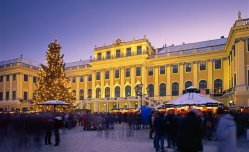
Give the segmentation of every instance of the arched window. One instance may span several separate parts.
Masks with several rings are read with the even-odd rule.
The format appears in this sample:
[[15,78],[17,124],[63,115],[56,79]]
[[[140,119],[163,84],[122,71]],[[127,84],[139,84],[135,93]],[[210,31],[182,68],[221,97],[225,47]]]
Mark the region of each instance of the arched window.
[[105,89],[105,98],[109,98],[110,96],[110,89],[111,88],[107,87]]
[[125,88],[125,97],[127,97],[131,95],[131,88],[128,84]]
[[96,90],[96,98],[100,98],[101,96],[101,90],[102,89],[98,88]]
[[154,97],[154,86],[155,85],[152,84],[148,85],[147,90],[148,94],[148,97]]
[[121,87],[117,86],[115,88],[115,97],[120,97],[120,88]]
[[222,92],[222,80],[220,79],[216,79],[214,82],[214,94],[221,94]]
[[80,91],[79,97],[80,95],[80,100],[84,100],[84,90],[82,88]]
[[178,96],[179,94],[179,84],[177,82],[173,82],[175,83],[172,83],[172,96]]
[[166,84],[165,83],[161,83],[159,87],[160,96],[166,96]]
[[88,89],[88,98],[92,98],[92,89]]
[[201,80],[199,83],[199,89],[207,89],[207,81],[205,80]]
[[185,81],[185,89],[186,89],[191,86],[192,86],[192,82],[191,81],[187,81],[186,83]]

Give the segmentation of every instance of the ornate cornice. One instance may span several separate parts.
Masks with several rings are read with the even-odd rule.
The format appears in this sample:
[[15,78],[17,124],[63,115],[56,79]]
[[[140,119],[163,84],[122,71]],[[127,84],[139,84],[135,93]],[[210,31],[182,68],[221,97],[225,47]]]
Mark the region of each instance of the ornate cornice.
[[236,38],[234,43],[239,43],[237,42],[244,41],[245,42],[247,38],[245,37],[239,37],[241,38]]

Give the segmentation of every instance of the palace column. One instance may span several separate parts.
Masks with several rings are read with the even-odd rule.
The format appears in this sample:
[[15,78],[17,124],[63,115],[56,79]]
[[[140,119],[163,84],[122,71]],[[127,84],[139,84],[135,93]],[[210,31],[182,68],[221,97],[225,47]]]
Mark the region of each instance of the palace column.
[[114,88],[114,78],[115,80],[114,73],[114,68],[111,68],[110,73],[110,97],[115,97]]
[[105,98],[105,87],[104,89],[105,85],[104,87],[105,82],[104,84],[105,80],[105,72],[103,69],[100,73],[101,87],[101,98]]
[[181,95],[183,91],[184,89],[185,91],[184,78],[184,63],[180,63],[179,74],[180,81],[179,86],[179,95]]
[[198,81],[198,62],[193,62],[193,86],[197,88],[199,88]]
[[142,67],[142,78],[143,90],[142,88],[143,94],[147,94],[147,89],[146,91],[147,85],[147,69],[145,64],[143,64]]
[[171,84],[171,66],[170,65],[166,65],[166,96],[167,94],[166,99],[168,99],[166,100],[171,99],[172,95]]
[[207,62],[208,66],[207,64],[208,79],[208,84],[207,85],[208,89],[212,90],[212,92],[209,93],[213,93],[214,90],[213,89],[213,60],[208,60]]
[[[154,75],[154,90],[155,94],[154,92],[154,97],[159,97],[159,68],[157,65],[156,67],[154,67],[155,74]],[[161,100],[159,98],[157,99]]]
[[28,86],[29,84],[28,89],[28,100],[34,98],[32,97],[33,95],[32,87],[33,79],[32,80],[33,76],[30,75],[27,77],[29,77],[28,80]]
[[120,92],[121,92],[120,97],[125,97],[125,93],[124,82],[125,76],[124,72],[125,68],[123,67],[122,66],[120,72],[121,70],[120,74],[121,73],[120,77],[121,81]]
[[131,82],[131,96],[134,97],[135,95],[135,89],[134,91],[135,83],[136,74],[135,70],[135,66],[132,66],[131,69],[131,76],[130,74]]
[[9,91],[9,97],[12,101],[13,100],[12,96],[13,98],[13,91],[12,86],[13,88],[12,84],[13,86],[13,74],[10,74],[9,79],[10,86]]

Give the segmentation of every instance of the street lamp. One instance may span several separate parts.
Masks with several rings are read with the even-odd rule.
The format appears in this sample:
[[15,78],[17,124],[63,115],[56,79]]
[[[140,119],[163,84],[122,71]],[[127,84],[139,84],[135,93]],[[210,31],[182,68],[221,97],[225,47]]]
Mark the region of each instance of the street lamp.
[[142,83],[137,85],[136,84],[135,89],[136,95],[140,96],[141,100],[141,107],[140,107],[142,111],[142,95],[143,97],[142,90],[143,84]]

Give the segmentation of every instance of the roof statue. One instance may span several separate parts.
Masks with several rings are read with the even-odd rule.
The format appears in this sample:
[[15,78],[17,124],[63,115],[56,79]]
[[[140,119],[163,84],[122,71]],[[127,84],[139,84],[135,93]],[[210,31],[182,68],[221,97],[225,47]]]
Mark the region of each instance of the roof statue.
[[238,20],[242,20],[241,13],[241,11],[239,11],[238,14]]

